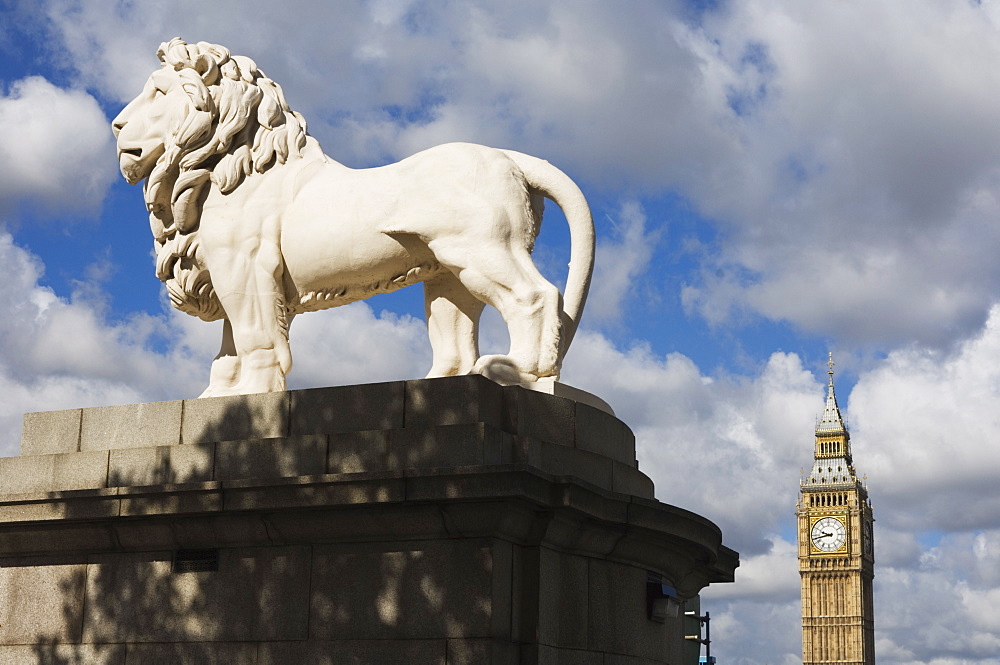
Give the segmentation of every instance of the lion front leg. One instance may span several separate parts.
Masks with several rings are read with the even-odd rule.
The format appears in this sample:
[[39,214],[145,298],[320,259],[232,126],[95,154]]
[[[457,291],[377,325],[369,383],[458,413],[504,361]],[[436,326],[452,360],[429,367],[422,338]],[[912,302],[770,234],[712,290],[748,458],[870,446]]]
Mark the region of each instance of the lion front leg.
[[222,343],[219,353],[213,361],[211,368],[209,386],[199,397],[210,397],[234,394],[235,388],[239,380],[240,372],[240,364],[233,338],[232,325],[228,319],[224,319]]
[[[223,384],[227,376],[237,379],[227,388],[220,384],[217,394],[248,394],[286,390],[286,375],[291,368],[291,359],[287,335],[288,324],[280,278],[283,265],[276,244],[261,242],[256,252],[216,252],[211,270],[216,293],[226,313],[232,340],[232,356],[225,347],[217,360],[220,380]],[[213,381],[216,368],[213,363]]]

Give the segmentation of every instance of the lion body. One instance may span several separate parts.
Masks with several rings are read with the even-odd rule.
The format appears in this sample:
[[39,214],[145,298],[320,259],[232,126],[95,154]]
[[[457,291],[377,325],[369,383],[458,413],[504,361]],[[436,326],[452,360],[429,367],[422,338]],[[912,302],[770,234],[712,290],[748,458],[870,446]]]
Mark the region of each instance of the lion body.
[[[294,315],[340,305],[425,281],[429,331],[435,358],[430,376],[480,371],[509,382],[555,378],[583,305],[592,267],[593,227],[585,200],[568,178],[546,162],[518,153],[463,143],[440,145],[388,166],[353,170],[327,158],[306,131],[302,117],[288,109],[280,90],[246,58],[232,57],[220,46],[172,41],[160,47],[164,68],[153,74],[145,89],[115,121],[122,172],[130,183],[146,178],[145,194],[157,250],[157,272],[176,307],[206,320],[225,320],[223,347],[213,366],[209,395],[281,390],[291,365],[287,328]],[[559,292],[540,275],[529,257],[541,223],[542,195],[555,199],[565,209],[573,236],[572,301],[564,312]],[[511,329],[511,352],[507,356],[479,358],[477,339],[478,317],[484,303],[496,306]]]
[[[288,169],[281,176],[295,180],[288,204],[277,211],[276,225],[280,231],[279,243],[288,278],[287,305],[293,313],[325,309],[427,280],[445,269],[427,243],[444,236],[476,233],[479,243],[509,243],[527,248],[534,240],[531,225],[535,214],[510,216],[498,201],[516,200],[521,208],[526,204],[511,191],[496,191],[495,182],[507,189],[521,181],[516,165],[501,152],[467,144],[449,144],[421,152],[396,164],[370,169],[351,169],[326,161]],[[268,189],[251,197],[242,206],[238,224],[244,229],[254,210],[269,209],[262,200],[276,195]],[[219,214],[232,214],[232,199],[221,195],[207,200],[203,216],[211,218],[217,207]],[[474,172],[487,176],[482,184],[475,186]],[[452,173],[442,172],[441,164],[448,164]],[[499,224],[482,224],[483,220],[495,220]]]

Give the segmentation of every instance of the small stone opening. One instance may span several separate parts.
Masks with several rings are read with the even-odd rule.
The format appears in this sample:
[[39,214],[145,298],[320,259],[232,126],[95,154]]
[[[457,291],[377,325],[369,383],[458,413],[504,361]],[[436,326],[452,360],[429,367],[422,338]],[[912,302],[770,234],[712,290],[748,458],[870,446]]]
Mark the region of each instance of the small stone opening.
[[173,567],[173,572],[177,574],[203,572],[214,572],[218,571],[218,565],[219,553],[218,549],[191,549],[187,550],[179,550],[175,552]]

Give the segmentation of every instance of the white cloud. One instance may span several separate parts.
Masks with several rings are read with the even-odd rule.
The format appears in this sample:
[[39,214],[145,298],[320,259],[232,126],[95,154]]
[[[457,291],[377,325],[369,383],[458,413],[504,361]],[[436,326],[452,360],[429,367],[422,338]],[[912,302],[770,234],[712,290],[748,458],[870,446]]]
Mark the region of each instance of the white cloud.
[[357,304],[296,317],[291,330],[293,369],[288,381],[292,388],[351,384],[417,378],[421,378],[429,371],[431,364],[430,346],[424,321],[383,311],[377,316],[367,303]]
[[894,529],[960,529],[1000,527],[1000,489],[995,482],[1000,473],[1000,449],[995,444],[996,431],[1000,431],[1000,373],[1000,305],[996,305],[981,333],[949,352],[914,347],[894,351],[873,370],[861,376],[850,397],[849,409],[854,427],[855,450],[863,450],[866,470],[877,493],[875,499],[883,508],[882,515]]
[[721,322],[734,311],[749,310],[853,343],[891,345],[912,340],[942,345],[977,328],[1000,285],[1000,272],[993,258],[1000,247],[1000,229],[996,226],[1000,141],[992,125],[1000,107],[996,64],[1000,55],[988,10],[974,3],[892,2],[873,6],[855,1],[807,8],[799,3],[763,1],[732,3],[706,23],[705,32],[719,40],[719,57],[742,75],[734,92],[746,110],[738,121],[746,149],[724,187],[694,195],[697,202],[731,229],[721,256],[708,263],[704,277],[687,292],[687,304]]
[[0,98],[0,213],[9,212],[13,205],[24,202],[49,210],[91,211],[97,208],[117,172],[110,128],[95,99],[83,91],[60,89],[41,77],[28,77],[12,83]]
[[800,589],[800,577],[798,571],[798,547],[796,543],[787,541],[776,535],[768,537],[771,544],[770,550],[759,554],[742,557],[738,573],[738,584],[711,585],[703,594],[703,601],[713,604],[719,601],[748,598],[756,601],[786,603],[789,599],[798,597]]
[[638,300],[642,306],[649,306],[647,288],[640,280],[647,270],[660,238],[665,230],[662,226],[647,231],[647,215],[641,204],[636,201],[624,201],[614,219],[609,220],[611,224],[611,237],[598,241],[595,253],[596,258],[591,289],[586,308],[588,322],[620,323],[623,310],[630,302]]
[[[999,662],[996,655],[1000,649],[1000,627],[995,610],[999,590],[996,585],[996,570],[1000,569],[1000,553],[990,546],[997,543],[997,530],[947,536],[925,554],[916,568],[877,567],[875,597],[877,611],[876,628],[879,639],[876,648],[879,660],[903,664],[920,663],[939,663],[943,665],[970,663],[993,665]],[[980,572],[986,572],[990,579],[984,579]]]
[[801,665],[800,605],[797,598],[778,602],[762,602],[751,600],[715,600],[708,595],[700,608],[711,613],[712,653],[719,662],[734,663],[741,665]]

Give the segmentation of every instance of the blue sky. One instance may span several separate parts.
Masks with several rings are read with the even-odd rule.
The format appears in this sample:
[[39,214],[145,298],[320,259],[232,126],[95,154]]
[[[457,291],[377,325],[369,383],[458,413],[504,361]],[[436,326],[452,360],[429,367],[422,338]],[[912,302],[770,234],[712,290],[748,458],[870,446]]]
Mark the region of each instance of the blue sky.
[[[814,420],[823,407],[827,351],[836,354],[839,403],[851,423],[856,465],[868,478],[876,515],[878,658],[883,664],[1000,664],[1000,501],[1000,449],[994,439],[1000,425],[1000,131],[1000,10],[994,2],[744,0],[738,3],[559,0],[490,2],[344,1],[124,3],[47,0],[0,3],[0,260],[14,277],[0,295],[1,454],[15,455],[24,411],[190,397],[202,392],[220,329],[170,310],[152,266],[150,237],[140,189],[118,175],[109,123],[157,65],[156,46],[174,36],[214,42],[254,59],[278,84],[330,156],[355,168],[385,164],[441,142],[470,141],[532,153],[558,165],[580,184],[592,205],[598,233],[597,273],[580,332],[565,364],[564,379],[607,399],[637,433],[640,463],[657,484],[659,498],[714,519],[744,559],[736,584],[709,589],[702,605],[713,614],[713,650],[721,661],[749,665],[800,663],[797,574],[792,535],[799,468],[810,466]],[[292,388],[418,377],[430,367],[420,287],[294,321]],[[550,205],[535,259],[555,284],[564,279],[568,240],[562,219]],[[503,351],[504,332],[496,315],[486,318],[485,345]]]

